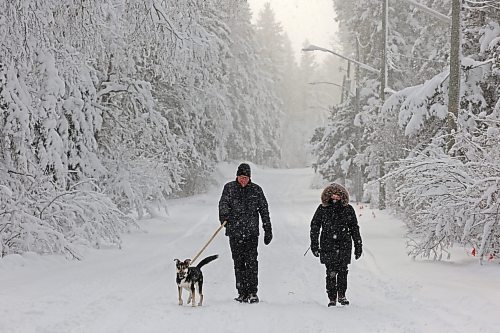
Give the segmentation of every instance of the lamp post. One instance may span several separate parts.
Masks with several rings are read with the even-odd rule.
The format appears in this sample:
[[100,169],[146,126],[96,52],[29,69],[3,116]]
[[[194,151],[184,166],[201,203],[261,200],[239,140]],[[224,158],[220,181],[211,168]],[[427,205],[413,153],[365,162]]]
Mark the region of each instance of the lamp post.
[[[445,23],[451,23],[451,46],[450,63],[449,106],[448,125],[450,133],[450,139],[448,143],[448,151],[453,144],[453,132],[456,131],[456,124],[455,119],[457,118],[460,101],[460,97],[459,93],[460,87],[460,18],[459,14],[461,9],[460,0],[452,0],[452,18],[451,18],[413,0],[404,0],[410,4]],[[387,61],[388,20],[388,0],[382,0],[382,40],[381,63],[381,69],[378,70],[368,65],[340,54],[334,51],[313,45],[312,44],[301,51],[320,51],[330,53],[347,60],[349,65],[352,62],[356,64],[356,93],[355,104],[356,112],[359,108],[359,91],[358,87],[359,73],[360,68],[379,74],[380,82],[380,92],[381,108],[385,101],[385,93],[393,91],[387,87],[387,78],[388,74]],[[385,186],[381,180],[379,183],[379,209],[385,209]],[[379,168],[379,177],[381,178],[385,175],[384,164],[384,157],[380,155]],[[357,57],[359,60],[359,49],[357,49]]]
[[[359,70],[363,69],[381,76],[381,88],[382,90],[381,95],[385,94],[386,80],[386,70],[378,70],[367,64],[365,64],[359,61],[343,55],[337,52],[321,47],[314,45],[310,45],[307,47],[302,49],[302,51],[307,52],[318,51],[330,53],[348,61],[348,80],[344,79],[342,87],[342,99],[346,96],[350,96],[354,97],[354,106],[356,114],[359,113],[359,89],[358,85],[359,79]],[[355,182],[354,189],[356,198],[359,202],[362,198],[363,190],[363,179],[361,167],[357,166],[354,177],[355,177]],[[350,90],[345,86],[350,84],[350,70],[351,62],[356,65],[355,72],[355,95],[350,94]],[[385,192],[380,187],[378,192],[383,194],[382,198],[384,203],[383,207],[385,207]],[[353,146],[354,149],[357,153],[359,150],[359,142],[356,142]],[[359,59],[359,51],[356,52]],[[380,182],[378,186],[383,186]]]
[[307,47],[302,49],[302,51],[306,52],[315,51],[320,51],[330,53],[344,59],[352,62],[358,65],[362,68],[364,69],[378,74],[381,71],[374,68],[369,65],[363,63],[349,57],[343,55],[334,51],[321,47],[314,45],[310,45]]
[[307,84],[314,85],[323,84],[332,85],[338,87],[343,88],[343,86],[333,82],[323,81],[316,81],[314,82],[310,82]]

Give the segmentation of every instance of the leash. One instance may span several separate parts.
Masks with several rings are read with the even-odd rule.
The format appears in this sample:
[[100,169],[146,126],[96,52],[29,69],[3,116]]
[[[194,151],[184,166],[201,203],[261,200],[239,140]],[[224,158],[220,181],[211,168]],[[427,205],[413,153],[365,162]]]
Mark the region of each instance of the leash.
[[217,229],[210,238],[207,242],[202,248],[191,261],[190,264],[191,266],[203,252],[212,241],[222,228],[226,225],[227,221],[224,221]]
[[305,257],[306,255],[310,249],[311,248],[310,245],[304,254]]

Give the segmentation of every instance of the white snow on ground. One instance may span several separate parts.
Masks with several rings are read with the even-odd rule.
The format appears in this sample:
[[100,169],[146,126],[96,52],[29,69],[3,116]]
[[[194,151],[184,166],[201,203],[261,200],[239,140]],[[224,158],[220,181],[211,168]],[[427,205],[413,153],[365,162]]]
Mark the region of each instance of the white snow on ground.
[[67,261],[58,256],[13,255],[0,259],[0,333],[35,332],[39,333],[74,332],[315,332],[500,332],[500,288],[500,264],[490,261],[482,266],[462,249],[455,250],[450,262],[413,261],[405,253],[404,227],[401,221],[383,212],[355,206],[359,218],[364,245],[364,257],[350,265],[348,297],[352,304],[346,307],[327,308],[324,267],[312,254],[303,255],[309,245],[309,223],[318,204],[321,190],[308,189],[314,174],[311,169],[278,170],[253,167],[253,181],[262,186],[269,201],[274,238],[270,246],[259,244],[259,304],[239,304],[232,300],[235,294],[233,270],[227,238],[221,232],[201,257],[218,253],[221,257],[203,268],[205,298],[204,307],[177,306],[174,259],[193,257],[219,225],[217,206],[223,182],[234,179],[236,165],[222,164],[214,178],[221,182],[209,194],[169,201],[169,216],[140,221],[143,231],[136,231],[124,237],[123,249],[88,250],[83,261]]

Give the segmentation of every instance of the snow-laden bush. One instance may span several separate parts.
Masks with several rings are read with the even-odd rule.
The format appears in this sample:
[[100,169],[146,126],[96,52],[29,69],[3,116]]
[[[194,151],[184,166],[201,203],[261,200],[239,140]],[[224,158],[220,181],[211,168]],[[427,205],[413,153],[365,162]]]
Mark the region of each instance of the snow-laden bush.
[[393,204],[405,213],[408,229],[407,233],[409,254],[414,257],[420,256],[435,259],[442,259],[444,253],[449,259],[449,249],[456,244],[473,247],[478,249],[477,255],[481,258],[486,255],[498,254],[500,250],[500,174],[500,164],[485,160],[481,162],[475,161],[464,162],[459,158],[450,157],[436,145],[431,145],[414,157],[405,159],[397,163],[397,168],[386,177],[391,178],[399,185],[396,189],[397,202]]
[[90,247],[113,246],[121,247],[121,233],[128,231],[132,227],[137,226],[134,221],[122,213],[107,196],[99,192],[97,186],[88,182],[73,185],[67,189],[60,188],[57,184],[50,180],[51,176],[19,174],[2,168],[0,175],[2,182],[0,186],[0,253],[2,257],[9,254],[31,251],[39,253],[63,253],[79,259],[78,246],[82,245]]
[[393,178],[400,184],[397,188],[398,206],[405,214],[407,221],[409,254],[414,257],[419,256],[441,259],[444,252],[449,254],[448,249],[454,245],[459,244],[476,248],[480,258],[486,255],[494,255],[500,252],[500,168],[498,164],[471,162],[466,163],[445,154],[439,154],[431,157],[427,151],[420,155],[400,161],[397,169],[388,176]]
[[[407,135],[421,141],[410,153],[408,157],[395,163],[393,171],[385,177],[396,184],[393,207],[403,210],[407,221],[409,254],[414,257],[419,256],[441,259],[453,245],[471,246],[482,261],[484,256],[495,257],[500,251],[500,150],[500,114],[498,106],[500,95],[497,88],[493,83],[498,81],[498,77],[494,74],[495,61],[476,61],[465,57],[462,61],[464,73],[461,107],[457,121],[459,131],[449,134],[443,126],[446,112],[435,113],[440,100],[446,100],[447,90],[446,75],[441,74],[419,86],[401,91],[393,98],[405,101],[400,104],[400,122]],[[446,147],[446,142],[452,135],[454,144],[449,151]],[[388,103],[386,107],[397,107]]]
[[[123,214],[136,211],[141,218],[146,210],[153,214],[161,208],[166,208],[166,197],[174,195],[188,195],[202,191],[212,167],[230,155],[230,150],[244,152],[239,157],[273,165],[280,159],[278,141],[275,129],[279,128],[280,100],[274,97],[276,88],[269,78],[250,18],[249,4],[227,0],[181,2],[174,0],[116,0],[91,1],[57,0],[35,1],[0,1],[0,37],[0,57],[0,208],[2,253],[19,253],[29,250],[44,253],[73,252],[73,245],[79,243],[95,246],[104,243],[119,244],[119,232],[128,228],[131,222]],[[249,132],[255,140],[247,141]],[[235,124],[246,129],[240,132]]]

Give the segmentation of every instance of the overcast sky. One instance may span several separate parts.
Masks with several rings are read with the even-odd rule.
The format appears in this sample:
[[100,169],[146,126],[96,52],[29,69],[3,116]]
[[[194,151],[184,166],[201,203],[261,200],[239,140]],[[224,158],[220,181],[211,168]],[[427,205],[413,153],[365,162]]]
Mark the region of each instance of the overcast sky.
[[[331,0],[248,0],[253,13],[254,13],[254,23],[258,13],[263,7],[266,2],[270,2],[271,6],[275,13],[277,20],[281,22],[291,41],[297,56],[300,56],[300,50],[305,39],[307,39],[313,44],[327,48],[331,48],[336,29],[336,25],[334,18],[333,4]],[[318,57],[322,56],[319,51]]]

